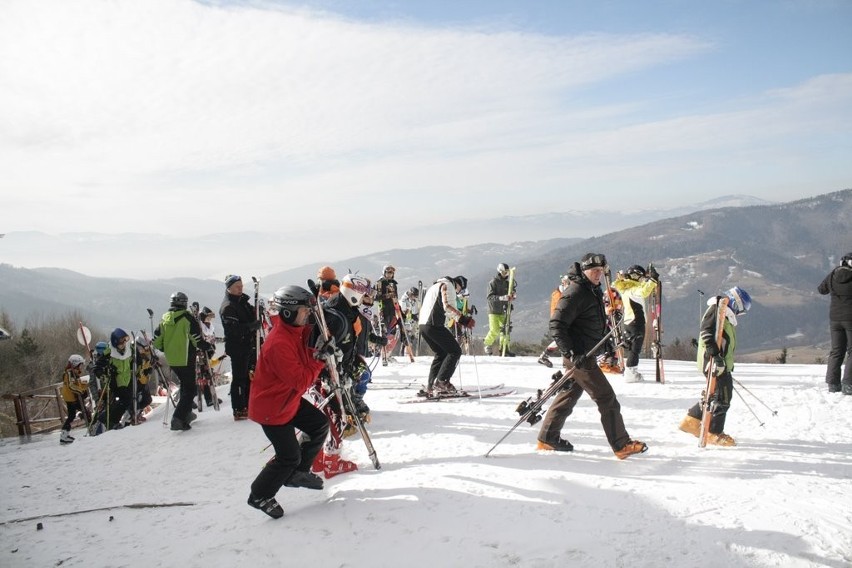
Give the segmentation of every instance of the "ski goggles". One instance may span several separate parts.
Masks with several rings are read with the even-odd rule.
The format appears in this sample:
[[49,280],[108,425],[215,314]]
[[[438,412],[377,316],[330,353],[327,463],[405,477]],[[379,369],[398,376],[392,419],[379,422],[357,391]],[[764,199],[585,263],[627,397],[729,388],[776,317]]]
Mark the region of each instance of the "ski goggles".
[[585,270],[593,268],[604,267],[607,265],[606,257],[602,254],[589,253],[583,257],[580,264],[581,270]]

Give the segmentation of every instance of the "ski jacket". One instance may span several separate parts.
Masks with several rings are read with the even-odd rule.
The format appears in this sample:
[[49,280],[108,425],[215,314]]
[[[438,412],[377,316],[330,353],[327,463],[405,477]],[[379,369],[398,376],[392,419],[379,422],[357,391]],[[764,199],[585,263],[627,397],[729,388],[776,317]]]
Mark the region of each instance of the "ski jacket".
[[626,278],[622,278],[612,282],[612,286],[621,294],[624,311],[624,316],[623,323],[626,325],[635,322],[640,326],[644,326],[645,322],[644,306],[645,300],[655,291],[657,282],[649,279],[642,282]]
[[239,356],[251,353],[255,348],[256,340],[257,320],[255,308],[251,305],[247,293],[239,296],[231,295],[226,292],[225,297],[219,311],[223,326],[225,341],[225,352],[233,357],[235,355]]
[[[487,313],[492,314],[501,315],[506,313],[508,302],[507,296],[510,296],[509,285],[509,277],[504,278],[497,274],[489,283],[487,290],[487,302],[488,306]],[[513,285],[511,295],[514,295],[517,287],[517,282],[513,280]]]
[[601,286],[595,286],[583,273],[578,262],[568,269],[569,284],[559,300],[549,323],[550,334],[564,356],[577,356],[584,355],[606,335],[607,323]]
[[449,324],[448,319],[454,321],[462,315],[456,306],[456,299],[455,284],[448,275],[437,280],[425,293],[419,315],[418,324],[444,327]]
[[313,357],[315,350],[307,345],[314,326],[310,325],[295,327],[278,320],[264,342],[259,355],[250,391],[249,410],[249,419],[263,425],[281,425],[289,423],[297,413],[302,397],[314,382],[325,364]]
[[560,285],[560,286],[553,290],[551,294],[550,313],[551,318],[555,310],[558,302],[567,288],[567,286]]
[[122,354],[118,349],[111,346],[105,349],[102,363],[107,365],[106,373],[109,379],[118,387],[126,387],[130,385],[132,377],[132,350],[128,344]]
[[830,298],[829,317],[830,321],[852,321],[852,268],[845,266],[840,266],[827,275],[818,287],[819,293],[823,295],[830,294]]
[[88,386],[81,381],[81,377],[79,377],[74,374],[72,369],[65,369],[63,376],[63,384],[61,388],[61,393],[62,397],[65,402],[76,402],[78,396],[82,396],[84,399],[88,394]]
[[382,277],[376,282],[377,298],[381,303],[381,310],[383,315],[388,316],[395,312],[394,302],[398,299],[398,284],[396,280],[392,278],[386,278]]
[[200,339],[201,330],[198,321],[188,312],[184,309],[171,309],[163,315],[161,323],[155,331],[154,346],[159,350],[164,352],[169,367],[180,367],[195,365],[196,349],[200,346],[208,345]]
[[[705,312],[700,326],[698,351],[696,361],[699,370],[703,375],[711,356],[708,351],[708,346],[716,344],[716,328],[718,305],[723,296],[718,296],[707,301],[708,308]],[[724,359],[726,368],[729,372],[733,372],[734,366],[734,358],[736,347],[736,331],[737,319],[732,310],[726,309],[726,320],[723,326],[722,344],[716,346]]]

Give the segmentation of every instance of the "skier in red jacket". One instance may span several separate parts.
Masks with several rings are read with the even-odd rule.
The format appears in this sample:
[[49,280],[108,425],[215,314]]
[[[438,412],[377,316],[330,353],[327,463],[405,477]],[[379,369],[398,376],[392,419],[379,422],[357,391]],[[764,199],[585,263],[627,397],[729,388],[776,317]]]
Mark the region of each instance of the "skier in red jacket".
[[[275,455],[264,467],[252,484],[248,504],[261,510],[273,518],[280,518],[285,513],[274,497],[281,486],[322,489],[324,482],[310,471],[311,464],[321,448],[329,429],[326,415],[303,397],[325,366],[318,354],[326,349],[321,345],[318,350],[308,345],[313,328],[316,299],[310,292],[297,286],[287,286],[275,291],[271,306],[278,310],[278,319],[266,339],[259,355],[250,393],[249,418],[260,424],[275,450]],[[304,434],[302,443],[297,437],[296,428]]]

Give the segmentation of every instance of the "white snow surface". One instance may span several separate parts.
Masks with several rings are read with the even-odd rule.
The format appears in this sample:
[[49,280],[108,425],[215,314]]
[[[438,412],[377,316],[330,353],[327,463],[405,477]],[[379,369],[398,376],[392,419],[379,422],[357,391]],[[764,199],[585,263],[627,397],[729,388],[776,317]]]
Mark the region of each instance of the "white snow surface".
[[[688,407],[695,402],[705,382],[690,362],[666,361],[667,384],[654,383],[652,360],[639,363],[647,382],[628,384],[610,374],[631,437],[647,442],[650,451],[620,462],[606,444],[595,405],[584,395],[562,433],[576,446],[573,454],[535,451],[537,428],[522,423],[487,459],[484,454],[518,420],[517,403],[549,384],[551,372],[528,357],[507,359],[464,356],[453,382],[466,388],[504,383],[518,392],[502,398],[407,404],[428,372],[430,357],[378,367],[366,399],[374,414],[369,430],[383,467],[375,471],[359,437],[347,439],[343,451],[360,469],[325,481],[324,490],[282,488],[276,496],[287,514],[277,521],[246,505],[250,483],[272,454],[260,427],[251,421],[233,422],[225,386],[219,389],[225,404],[220,412],[204,409],[189,432],[173,432],[163,426],[161,405],[144,424],[90,438],[75,429],[76,443],[60,447],[58,432],[37,436],[32,441],[6,440],[0,446],[2,500],[0,567],[268,567],[511,567],[622,566],[639,567],[851,566],[852,558],[852,396],[827,393],[823,365],[737,365],[734,374],[763,404],[740,388],[764,427],[735,395],[725,428],[739,446],[698,448],[697,440],[676,428]],[[172,505],[136,508],[129,505]]]

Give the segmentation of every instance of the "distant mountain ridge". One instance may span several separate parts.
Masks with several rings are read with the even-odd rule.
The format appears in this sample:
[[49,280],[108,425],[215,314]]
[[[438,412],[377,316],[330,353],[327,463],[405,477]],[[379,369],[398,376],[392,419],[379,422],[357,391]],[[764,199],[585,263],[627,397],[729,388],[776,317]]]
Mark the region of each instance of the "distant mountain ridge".
[[[487,243],[465,247],[433,246],[409,249],[398,248],[331,262],[323,259],[261,277],[261,293],[267,295],[284,284],[304,284],[322,264],[332,264],[341,276],[351,269],[376,280],[384,264],[394,264],[402,290],[422,281],[425,288],[439,276],[463,274],[469,278],[472,303],[479,308],[477,336],[486,333],[485,289],[500,261],[516,266],[519,294],[516,305],[513,337],[536,342],[547,332],[549,295],[568,266],[589,251],[606,253],[613,270],[654,262],[661,274],[664,287],[664,340],[694,337],[704,300],[736,284],[748,289],[754,299],[754,310],[742,320],[741,348],[753,350],[827,342],[827,298],[817,295],[816,286],[844,252],[852,250],[848,219],[852,218],[852,188],[788,203],[764,205],[735,205],[694,211],[675,217],[662,219],[588,239],[566,238],[526,241],[507,244]],[[34,314],[77,309],[102,327],[129,326],[133,329],[148,325],[146,307],[152,307],[158,315],[167,308],[169,296],[176,288],[217,311],[225,290],[220,280],[193,279],[139,280],[90,277],[62,269],[23,269],[0,264],[0,306],[20,324]],[[749,199],[727,198],[724,203],[750,203]],[[245,275],[247,293],[251,293],[250,275]]]

